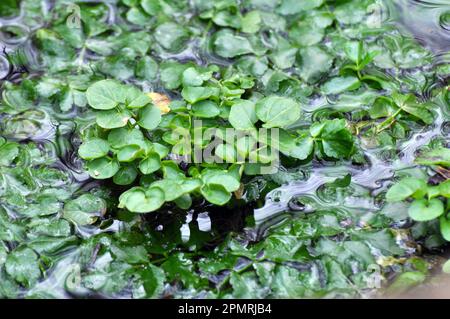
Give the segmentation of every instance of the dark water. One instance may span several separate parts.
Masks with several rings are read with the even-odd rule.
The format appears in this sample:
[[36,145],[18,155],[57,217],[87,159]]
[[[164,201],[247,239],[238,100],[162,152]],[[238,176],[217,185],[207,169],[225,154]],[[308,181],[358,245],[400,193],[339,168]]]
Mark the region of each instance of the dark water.
[[[445,130],[445,119],[439,110],[435,124],[413,134],[410,139],[402,143],[399,148],[401,155],[400,159],[393,162],[386,161],[382,150],[362,146],[368,158],[368,164],[364,167],[355,167],[350,164],[337,166],[319,166],[311,169],[298,167],[296,176],[304,176],[272,191],[267,195],[264,207],[253,210],[252,207],[227,213],[225,218],[212,207],[202,207],[191,211],[182,218],[180,230],[184,241],[188,241],[190,236],[190,224],[196,223],[199,229],[204,232],[213,231],[217,234],[224,234],[230,231],[245,232],[252,240],[257,240],[264,236],[266,230],[284,220],[287,212],[298,211],[312,211],[324,209],[356,211],[362,215],[380,211],[380,204],[375,202],[374,197],[388,188],[396,171],[412,167],[415,153],[418,149],[438,136],[447,136],[447,142],[450,142],[449,134]],[[403,0],[386,0],[380,10],[381,23],[396,24],[406,34],[413,36],[422,44],[433,52],[436,64],[450,63],[450,2],[446,0],[423,1]],[[38,143],[50,144],[59,159],[57,165],[71,176],[73,187],[86,191],[97,185],[97,182],[92,182],[82,170],[82,165],[75,152],[78,141],[74,135],[75,127],[70,124],[70,118],[77,115],[73,113],[60,118],[60,126],[54,125],[47,114],[41,122],[42,127],[36,135],[24,137]],[[23,70],[11,68],[5,55],[15,53],[15,58],[26,60],[27,71],[39,72],[41,67],[31,44],[30,35],[40,26],[26,27],[22,24],[23,12],[19,17],[11,19],[0,19],[0,49],[4,48],[4,53],[0,55],[0,79],[8,78],[13,81]],[[63,287],[67,277],[72,271],[69,266],[75,263],[79,252],[75,250],[64,255],[54,267],[49,277],[37,285],[36,290],[52,291],[55,296],[70,297]],[[323,191],[323,185],[347,174],[351,174],[353,194],[330,199]],[[205,52],[196,52],[197,43],[191,43],[190,47],[180,54],[162,57],[183,60],[193,60],[203,64],[206,59],[222,65],[226,62]],[[101,230],[85,229],[78,229],[78,236],[85,238],[95,235]],[[114,221],[111,226],[100,231],[120,231],[122,224],[118,221]],[[293,207],[293,198],[306,203],[304,208]],[[109,20],[117,19],[114,6],[108,5],[110,9]],[[254,220],[256,226],[247,226],[245,219],[249,216]],[[51,8],[51,1],[46,1],[47,10]],[[310,105],[311,111],[320,105],[320,100],[318,105]],[[160,220],[156,218],[151,222],[157,224]],[[286,170],[286,175],[292,174]],[[10,118],[3,118],[4,122]]]

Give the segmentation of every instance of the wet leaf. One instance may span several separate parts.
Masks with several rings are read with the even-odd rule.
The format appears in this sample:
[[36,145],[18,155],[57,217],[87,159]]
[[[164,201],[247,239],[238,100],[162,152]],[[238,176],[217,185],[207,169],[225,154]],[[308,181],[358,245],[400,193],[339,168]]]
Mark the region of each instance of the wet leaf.
[[227,30],[223,30],[218,32],[214,41],[215,51],[219,56],[226,58],[231,58],[242,55],[252,53],[253,49],[248,39],[242,36],[235,35],[231,32]]
[[271,96],[260,100],[256,104],[256,114],[259,119],[266,123],[262,126],[268,128],[281,127],[285,127],[296,122],[300,117],[301,112],[301,108],[299,104],[293,100],[288,98],[281,97],[275,96]]
[[24,248],[15,250],[9,254],[6,260],[5,265],[6,272],[15,280],[19,283],[27,287],[34,285],[41,276],[41,272],[39,264],[39,258],[37,254],[31,249],[27,248]]
[[84,194],[77,198],[67,202],[64,207],[63,213],[63,217],[79,226],[83,226],[92,224],[96,222],[98,218],[103,216],[106,211],[106,204],[104,200],[95,196],[91,194]]
[[254,129],[254,125],[258,119],[256,115],[255,104],[249,101],[245,101],[238,102],[232,106],[230,111],[229,120],[231,124],[235,129],[240,130],[249,130]]
[[322,89],[323,93],[328,95],[331,94],[338,94],[346,91],[350,91],[355,90],[359,88],[361,84],[358,78],[348,76],[350,77],[340,77],[334,78],[326,82],[322,87]]

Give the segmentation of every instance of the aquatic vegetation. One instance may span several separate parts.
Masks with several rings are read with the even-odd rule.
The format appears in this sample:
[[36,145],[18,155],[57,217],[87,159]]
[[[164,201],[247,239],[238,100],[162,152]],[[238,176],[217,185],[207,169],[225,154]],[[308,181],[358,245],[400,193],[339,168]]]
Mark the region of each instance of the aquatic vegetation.
[[[0,92],[0,298],[116,297],[147,298],[299,298],[368,297],[383,293],[400,294],[419,284],[426,284],[437,267],[448,273],[450,264],[441,256],[438,263],[429,261],[429,255],[442,256],[450,237],[449,201],[449,127],[450,109],[448,48],[434,37],[427,38],[403,21],[402,11],[409,1],[345,0],[334,1],[252,0],[238,1],[120,0],[111,2],[8,0],[0,3]],[[438,33],[445,39],[448,9],[444,3],[433,12]]]
[[435,220],[439,220],[439,228],[443,238],[447,241],[450,241],[450,222],[448,218],[449,210],[448,198],[450,197],[450,185],[448,168],[450,167],[450,149],[439,146],[434,148],[424,150],[415,161],[419,164],[430,166],[436,174],[427,180],[422,177],[405,177],[391,187],[386,194],[386,198],[388,202],[397,202],[409,199],[414,199],[409,203],[408,214],[412,220],[420,222],[426,222]]

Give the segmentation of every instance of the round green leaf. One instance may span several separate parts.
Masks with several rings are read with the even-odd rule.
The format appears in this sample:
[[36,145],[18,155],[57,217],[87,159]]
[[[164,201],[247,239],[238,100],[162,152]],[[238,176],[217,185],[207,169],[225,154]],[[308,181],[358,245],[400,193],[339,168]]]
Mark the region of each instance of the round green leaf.
[[176,179],[164,178],[166,179],[159,180],[151,184],[151,187],[156,187],[164,191],[165,195],[165,201],[169,201],[168,202],[172,201],[186,193],[184,189],[182,188],[181,184],[181,180],[178,179],[174,180]]
[[229,121],[234,128],[238,130],[249,130],[254,129],[254,125],[258,119],[256,115],[255,105],[253,102],[246,100],[242,100],[232,106],[230,112],[229,117]]
[[134,128],[135,129],[122,128],[118,128],[110,131],[108,135],[108,141],[109,145],[113,148],[119,149],[127,145],[132,144],[143,146],[145,142],[144,136],[141,130]]
[[161,168],[161,163],[159,154],[152,152],[144,159],[140,162],[139,167],[140,171],[145,175],[150,174],[156,171]]
[[125,103],[125,94],[123,85],[116,81],[112,80],[103,80],[95,83],[87,89],[86,94],[87,99],[90,106],[95,109],[102,110],[107,110],[115,108],[119,103]]
[[128,185],[134,182],[138,174],[138,172],[136,168],[132,165],[128,166],[121,167],[119,171],[115,174],[113,178],[113,182],[118,185]]
[[444,212],[444,206],[442,202],[438,199],[431,199],[429,202],[425,199],[417,199],[411,203],[411,205],[408,210],[409,215],[413,220],[421,222],[433,220],[441,216]]
[[135,187],[122,194],[119,199],[120,202],[119,207],[122,208],[126,207],[129,211],[137,213],[146,213],[154,211],[160,208],[164,203],[165,199],[163,190],[157,187],[152,187],[146,190],[141,187]]
[[289,98],[282,97],[276,96],[271,96],[262,99],[256,103],[256,114],[259,119],[266,123],[262,126],[267,128],[280,127],[284,127],[292,124],[296,122],[300,117],[301,112],[301,108],[299,104],[295,101]]
[[109,159],[104,157],[102,158],[96,159],[92,161],[87,164],[87,169],[90,176],[96,179],[105,179],[110,178],[115,175],[119,171],[120,165],[118,161],[114,159]]
[[127,145],[119,150],[117,154],[117,158],[119,162],[130,162],[134,160],[140,156],[142,154],[142,150],[140,146],[136,145]]
[[126,126],[129,120],[131,119],[132,115],[127,111],[107,110],[109,111],[105,111],[97,112],[96,117],[96,121],[99,126],[106,129],[111,129],[118,128]]
[[204,100],[206,101],[200,101],[192,105],[192,112],[194,116],[204,118],[212,118],[217,116],[220,114],[220,110],[218,106],[215,102],[208,100]]
[[150,104],[140,110],[139,113],[139,117],[138,124],[139,126],[148,130],[152,130],[156,128],[159,124],[161,121],[161,112],[159,108],[152,104]]
[[231,198],[231,193],[226,190],[222,185],[214,184],[207,184],[209,185],[205,185],[201,188],[201,192],[203,196],[204,196],[206,200],[213,204],[221,206],[225,205]]
[[228,192],[232,192],[238,190],[240,186],[240,182],[235,178],[236,177],[227,171],[211,169],[207,169],[202,172],[202,178],[205,184],[213,184],[222,185]]
[[86,160],[92,160],[98,158],[100,158],[107,155],[109,151],[109,144],[105,140],[98,138],[95,138],[88,140],[81,145],[78,151],[80,157]]

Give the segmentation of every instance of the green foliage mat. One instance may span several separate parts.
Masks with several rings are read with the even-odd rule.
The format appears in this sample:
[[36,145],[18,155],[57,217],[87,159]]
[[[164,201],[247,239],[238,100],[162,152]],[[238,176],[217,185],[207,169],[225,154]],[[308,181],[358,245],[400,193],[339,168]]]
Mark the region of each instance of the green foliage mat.
[[[383,293],[398,294],[429,279],[431,271],[445,262],[443,257],[428,256],[441,251],[450,237],[449,200],[449,131],[448,54],[437,64],[433,53],[402,33],[382,15],[384,4],[374,0],[219,0],[118,0],[111,3],[58,0],[53,2],[28,0],[0,1],[0,46],[4,46],[0,109],[0,298],[128,297],[133,298],[318,298],[367,297]],[[172,132],[194,133],[217,129],[211,136],[186,143],[204,149],[214,136],[224,137],[228,127],[249,133],[246,137],[216,149],[215,153],[224,163],[186,163],[177,159],[189,154],[188,148],[179,148],[180,136]],[[258,128],[279,129],[278,139],[253,152],[249,146],[259,140]],[[280,153],[279,171],[260,175],[260,169],[272,161],[274,153]],[[442,269],[450,273],[448,261]],[[192,124],[201,119],[201,128]]]

